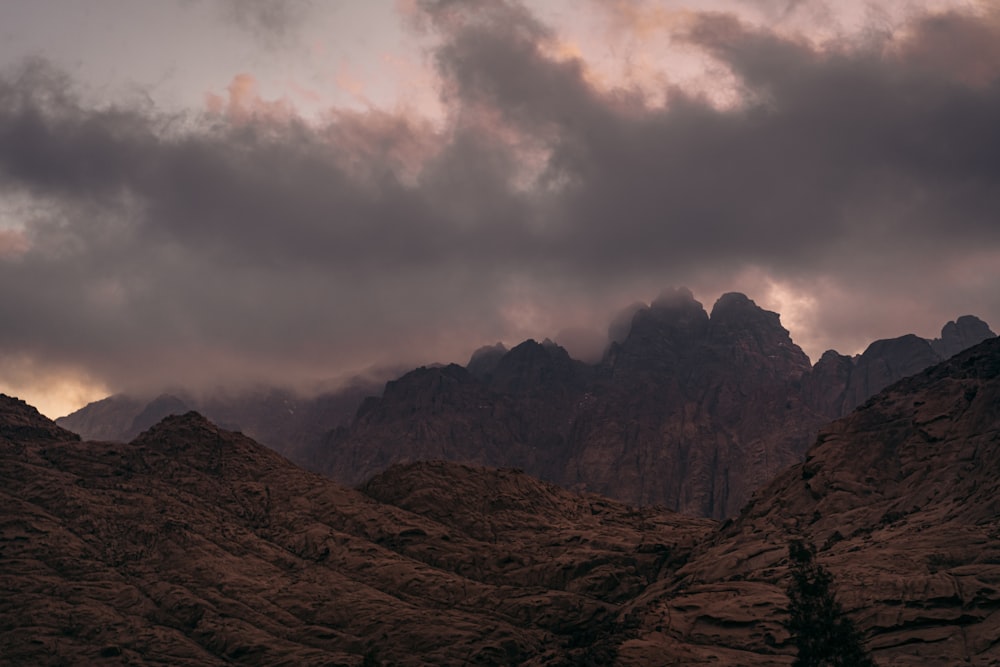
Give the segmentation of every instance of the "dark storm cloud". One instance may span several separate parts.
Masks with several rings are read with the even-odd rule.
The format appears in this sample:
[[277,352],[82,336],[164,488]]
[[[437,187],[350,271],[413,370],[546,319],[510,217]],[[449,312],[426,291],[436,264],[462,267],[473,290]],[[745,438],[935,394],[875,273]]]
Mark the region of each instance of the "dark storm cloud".
[[685,283],[707,293],[755,287],[732,282],[751,270],[823,298],[813,330],[845,328],[869,338],[876,320],[893,334],[955,318],[957,307],[1000,318],[1000,304],[986,272],[1000,254],[1000,88],[997,23],[956,14],[919,18],[891,41],[817,46],[746,25],[727,15],[701,15],[682,37],[731,70],[745,90],[745,102],[725,109],[678,89],[666,90],[667,106],[651,105],[635,90],[595,90],[582,62],[551,57],[553,32],[517,2],[422,2],[424,27],[438,37],[435,55],[449,117],[443,130],[405,116],[379,112],[334,114],[323,127],[248,109],[240,116],[165,116],[147,108],[86,106],[65,76],[37,63],[9,73],[0,84],[0,187],[12,215],[26,224],[27,250],[0,253],[0,347],[9,353],[83,367],[114,386],[316,378],[373,364],[458,359],[479,343],[521,334],[534,321],[559,329],[580,326],[580,313],[608,312],[667,284]]
[[[667,261],[750,261],[795,266],[808,251],[810,263],[831,244],[893,242],[901,251],[946,237],[950,245],[994,242],[998,143],[996,78],[985,86],[965,86],[958,78],[965,69],[937,73],[901,55],[879,49],[818,51],[807,45],[747,27],[730,16],[702,16],[687,38],[730,67],[747,89],[749,103],[734,110],[717,110],[707,102],[674,89],[667,109],[638,113],[617,104],[624,93],[600,95],[587,85],[577,64],[552,61],[531,45],[536,34],[502,21],[461,30],[439,54],[443,70],[458,89],[457,97],[500,110],[505,120],[526,135],[548,137],[552,175],[572,184],[564,194],[565,225],[572,228],[570,262],[580,257],[614,271],[623,265]],[[964,24],[952,21],[952,40],[961,40]]]
[[[917,17],[894,35],[819,46],[747,25],[726,14],[702,14],[682,37],[730,69],[744,89],[744,104],[721,110],[702,97],[669,89],[666,109],[645,108],[629,90],[599,92],[588,84],[579,63],[554,61],[539,47],[549,35],[530,22],[518,25],[516,10],[505,15],[495,10],[488,19],[461,24],[438,54],[440,66],[461,102],[493,109],[524,137],[540,137],[549,151],[548,180],[565,184],[547,228],[558,230],[549,247],[583,283],[606,284],[628,274],[672,276],[674,280],[709,271],[721,279],[704,283],[721,290],[742,267],[756,267],[779,279],[816,288],[819,298],[839,293],[870,294],[871,301],[906,302],[910,315],[919,303],[927,315],[920,323],[901,322],[895,326],[930,326],[949,317],[948,308],[967,307],[997,313],[997,297],[981,281],[960,279],[997,252],[1000,234],[996,211],[1000,210],[1000,87],[997,18],[949,13]],[[826,326],[858,309],[853,299],[842,297],[819,308],[817,326]],[[851,323],[862,336],[893,329],[875,320]]]

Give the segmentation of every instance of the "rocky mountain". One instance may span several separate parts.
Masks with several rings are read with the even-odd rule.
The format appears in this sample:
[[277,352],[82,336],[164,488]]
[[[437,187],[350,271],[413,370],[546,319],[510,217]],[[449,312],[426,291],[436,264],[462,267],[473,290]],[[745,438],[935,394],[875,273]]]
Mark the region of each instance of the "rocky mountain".
[[0,655],[7,664],[87,664],[560,665],[791,665],[796,651],[786,628],[789,542],[797,538],[818,545],[817,557],[833,576],[835,592],[880,665],[997,664],[1000,660],[1000,402],[1000,339],[993,339],[886,389],[850,415],[822,428],[805,461],[788,468],[756,494],[735,519],[722,524],[567,491],[510,469],[489,469],[439,461],[395,465],[353,490],[299,468],[240,434],[218,428],[195,413],[169,417],[128,444],[82,441],[15,399],[0,397]]
[[858,357],[852,358],[829,351],[818,361],[811,374],[805,377],[807,402],[821,413],[831,418],[845,415],[893,382],[917,373],[995,335],[986,323],[973,316],[966,315],[946,324],[942,329],[941,338],[926,339],[910,334],[895,338],[875,341]]
[[944,357],[994,335],[986,324],[969,315],[947,324],[937,340],[910,335],[874,342],[857,358],[828,351],[813,365],[781,325],[779,317],[738,292],[723,295],[708,313],[686,288],[667,290],[650,305],[632,304],[609,325],[610,347],[599,364],[580,363],[551,341],[527,341],[508,350],[501,342],[476,351],[464,368],[455,364],[418,368],[385,385],[361,384],[311,399],[276,390],[199,397],[175,392],[150,400],[116,395],[57,421],[87,438],[129,440],[165,416],[195,409],[227,429],[242,431],[308,468],[354,486],[393,464],[438,458],[479,465],[513,467],[571,489],[591,491],[634,504],[659,504],[685,513],[722,519],[734,515],[754,491],[788,465],[799,461],[821,424],[844,415],[893,382],[941,361]]
[[350,423],[356,411],[366,397],[380,395],[382,382],[359,380],[335,391],[325,392],[315,396],[302,396],[288,390],[273,388],[229,392],[221,391],[197,394],[176,389],[153,397],[143,397],[125,394],[115,395],[90,404],[71,414],[57,419],[56,423],[86,439],[128,441],[169,415],[179,415],[195,410],[228,429],[242,432],[285,456],[300,462],[307,457],[311,448],[330,431]]
[[993,335],[986,324],[968,315],[946,326],[940,339],[930,341],[911,335],[876,342],[855,359],[829,351],[814,366],[781,325],[778,314],[763,310],[741,293],[724,294],[708,314],[687,289],[668,290],[648,306],[631,306],[627,329],[621,316],[611,323],[612,343],[601,364],[589,365],[574,360],[557,344],[528,341],[508,351],[500,344],[476,351],[465,370],[457,365],[418,369],[387,385],[383,397],[366,402],[350,426],[333,431],[305,464],[344,483],[356,484],[393,463],[438,458],[492,466],[512,466],[569,488],[591,491],[636,504],[658,504],[690,514],[718,518],[732,516],[749,498],[752,492],[802,456],[821,424],[847,413],[892,382],[941,361],[939,352],[959,348]]
[[391,468],[357,492],[301,469],[243,435],[219,429],[196,413],[169,417],[128,444],[82,441],[11,398],[0,397],[0,619],[0,662],[7,664],[229,664],[360,665],[365,658],[395,665],[605,664],[614,652],[614,618],[620,608],[658,577],[677,568],[713,524],[653,509],[638,510],[607,499],[576,495],[512,470],[485,470],[441,462]]

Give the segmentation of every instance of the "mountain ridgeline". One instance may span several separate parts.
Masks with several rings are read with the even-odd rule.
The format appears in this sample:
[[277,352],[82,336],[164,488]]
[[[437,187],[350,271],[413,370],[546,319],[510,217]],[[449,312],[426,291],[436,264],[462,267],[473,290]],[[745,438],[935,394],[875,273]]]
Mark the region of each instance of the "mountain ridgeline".
[[558,344],[528,340],[508,351],[494,345],[476,352],[465,368],[455,365],[420,368],[386,385],[383,395],[365,402],[350,426],[333,431],[308,463],[310,467],[345,483],[356,484],[394,463],[430,459],[445,459],[492,466],[512,466],[566,487],[594,492],[639,505],[657,504],[692,515],[720,518],[734,515],[756,490],[783,469],[800,460],[822,424],[846,414],[891,383],[941,361],[943,356],[995,335],[984,322],[966,315],[944,327],[941,339],[926,340],[913,335],[875,342],[856,359],[828,351],[814,367],[781,325],[777,314],[762,309],[741,293],[720,296],[709,315],[687,289],[668,290],[647,307],[635,308],[627,327],[612,325],[613,341],[600,364],[590,365],[574,360]]
[[609,326],[610,346],[599,364],[583,364],[553,342],[526,341],[509,350],[500,344],[478,350],[464,367],[456,364],[418,368],[386,384],[381,394],[359,391],[306,400],[274,392],[257,398],[202,401],[162,396],[150,403],[122,396],[105,399],[57,422],[87,438],[130,439],[161,417],[194,407],[226,427],[243,430],[305,467],[355,486],[396,463],[436,459],[516,469],[571,489],[593,492],[638,505],[655,504],[696,516],[723,518],[734,515],[754,492],[784,468],[800,460],[821,425],[848,413],[880,390],[995,334],[980,319],[966,315],[945,326],[939,339],[928,340],[912,335],[873,342],[863,354],[852,358],[829,350],[814,366],[781,325],[778,314],[764,310],[739,292],[722,295],[709,314],[687,289],[667,290],[650,305],[634,304]]

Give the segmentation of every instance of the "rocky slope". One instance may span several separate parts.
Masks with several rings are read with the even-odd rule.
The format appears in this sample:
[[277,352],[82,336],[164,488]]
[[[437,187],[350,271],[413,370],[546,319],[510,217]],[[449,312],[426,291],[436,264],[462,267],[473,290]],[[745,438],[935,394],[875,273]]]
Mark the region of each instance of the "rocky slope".
[[820,547],[819,560],[834,574],[839,598],[865,635],[876,659],[882,665],[1000,664],[1000,461],[1000,340],[994,338],[940,365],[890,387],[854,413],[822,429],[805,462],[790,468],[759,493],[737,518],[704,545],[676,575],[663,578],[638,597],[626,614],[639,619],[637,631],[619,647],[619,664],[791,664],[792,651],[783,627],[788,545],[792,538],[806,538]]
[[195,413],[168,418],[128,444],[81,441],[18,401],[0,396],[0,662],[8,664],[231,664],[358,665],[376,653],[383,664],[606,664],[614,656],[614,618],[627,600],[679,565],[712,524],[657,510],[636,510],[606,499],[576,495],[510,470],[481,470],[441,462],[391,469],[358,492],[306,472],[240,434],[219,429]]

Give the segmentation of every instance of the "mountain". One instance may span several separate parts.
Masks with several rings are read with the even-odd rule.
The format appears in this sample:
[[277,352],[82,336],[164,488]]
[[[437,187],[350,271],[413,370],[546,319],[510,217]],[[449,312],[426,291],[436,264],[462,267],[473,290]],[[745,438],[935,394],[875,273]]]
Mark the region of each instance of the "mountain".
[[168,417],[128,444],[82,441],[16,399],[0,397],[0,655],[10,664],[359,664],[686,665],[792,665],[795,649],[786,627],[789,543],[801,539],[817,545],[817,559],[831,574],[837,598],[855,623],[879,665],[996,664],[1000,661],[1000,397],[1000,339],[994,338],[884,390],[849,415],[823,427],[806,457],[763,487],[734,519],[721,523],[574,493],[511,469],[491,469],[438,461],[392,466],[354,490],[302,470],[241,434],[218,428],[196,413]]
[[930,340],[910,334],[895,338],[875,341],[860,355],[853,359],[832,351],[825,353],[805,380],[807,400],[816,410],[831,418],[845,415],[874,395],[897,380],[917,373],[995,335],[986,323],[973,316],[966,315],[946,324],[942,329],[941,338]]
[[381,398],[367,401],[348,428],[333,430],[303,463],[346,484],[357,484],[393,463],[439,458],[491,466],[512,466],[565,487],[594,492],[635,504],[659,504],[684,513],[721,519],[734,515],[757,489],[785,467],[799,461],[821,425],[847,413],[892,382],[942,360],[936,350],[951,350],[993,335],[986,324],[969,315],[945,326],[941,338],[931,342],[913,335],[875,342],[856,359],[829,351],[814,366],[781,325],[778,314],[760,308],[742,293],[722,295],[709,314],[686,288],[666,291],[649,306],[633,305],[610,325],[612,342],[603,360],[594,366],[575,361],[555,343],[527,341],[508,351],[500,344],[476,351],[465,369],[456,365],[418,369],[388,384]]
[[639,510],[600,497],[576,495],[512,470],[485,470],[441,462],[391,468],[357,492],[307,472],[241,434],[220,429],[196,413],[168,417],[128,444],[82,441],[21,403],[2,395],[0,402],[0,605],[0,661],[9,664],[232,664],[358,665],[376,655],[385,665],[604,664],[613,654],[613,620],[620,607],[659,576],[678,567],[713,524],[654,509]]
[[823,428],[805,460],[782,473],[702,547],[676,575],[660,578],[622,612],[637,619],[634,633],[619,646],[618,664],[723,664],[758,665],[790,664],[788,634],[784,627],[789,541],[802,538],[819,546],[819,560],[834,576],[838,597],[865,636],[879,665],[1000,664],[1000,457],[1000,339],[993,338],[943,363],[895,384],[850,415]]
[[778,314],[762,309],[741,293],[724,294],[708,313],[686,288],[668,289],[649,305],[632,304],[609,324],[609,350],[600,362],[587,365],[551,341],[526,341],[508,350],[502,343],[477,349],[464,368],[455,364],[420,367],[380,387],[365,382],[310,399],[279,390],[196,396],[177,391],[151,400],[119,395],[90,405],[56,422],[86,438],[129,441],[162,417],[195,409],[227,429],[242,431],[303,466],[354,486],[395,463],[442,459],[479,465],[523,468],[528,474],[577,490],[594,492],[634,504],[657,504],[693,515],[722,519],[734,515],[755,490],[801,458],[821,424],[844,415],[893,382],[941,361],[947,355],[994,335],[986,324],[971,315],[946,324],[939,339],[928,340],[911,334],[874,342],[857,358],[828,351],[813,365],[783,327]]
[[329,431],[348,424],[365,398],[380,393],[382,382],[359,380],[339,389],[307,398],[288,390],[273,388],[227,392],[221,391],[197,394],[180,390],[166,392],[152,398],[123,394],[115,395],[90,404],[71,414],[57,419],[56,423],[86,439],[128,442],[166,416],[183,414],[191,410],[195,410],[228,429],[242,432],[282,454],[299,462],[308,458],[310,449]]

